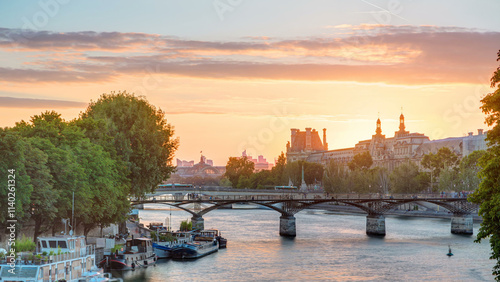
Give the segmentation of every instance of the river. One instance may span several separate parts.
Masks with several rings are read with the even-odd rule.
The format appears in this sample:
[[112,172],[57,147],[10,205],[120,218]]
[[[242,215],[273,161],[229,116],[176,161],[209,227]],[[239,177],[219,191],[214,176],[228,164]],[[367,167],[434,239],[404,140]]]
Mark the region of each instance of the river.
[[[386,217],[387,235],[383,238],[373,238],[365,235],[365,215],[347,215],[335,214],[320,210],[306,210],[296,214],[297,234],[295,240],[279,237],[279,213],[271,210],[257,209],[255,210],[216,210],[204,215],[206,228],[217,228],[228,241],[228,248],[194,261],[160,260],[156,266],[137,270],[113,274],[122,277],[127,281],[327,281],[494,281],[491,271],[495,261],[489,260],[490,248],[487,240],[479,244],[473,242],[475,236],[459,236],[450,233],[450,219],[398,217]],[[166,217],[170,217],[170,211],[162,205],[147,205],[145,210],[140,211],[141,222],[145,224],[152,222],[164,222]],[[181,220],[190,219],[190,214],[180,210],[171,210],[172,226],[177,229]],[[450,245],[455,256],[447,257],[448,245]],[[474,224],[474,235],[480,226]]]

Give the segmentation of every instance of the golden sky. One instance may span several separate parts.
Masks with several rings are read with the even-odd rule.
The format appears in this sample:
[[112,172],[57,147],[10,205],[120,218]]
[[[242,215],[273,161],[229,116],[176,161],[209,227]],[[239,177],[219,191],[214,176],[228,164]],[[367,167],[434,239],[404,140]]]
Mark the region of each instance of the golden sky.
[[[224,165],[229,156],[238,156],[244,150],[255,157],[262,154],[271,162],[283,151],[290,136],[290,128],[312,127],[320,131],[325,128],[330,149],[350,147],[360,140],[369,139],[375,131],[375,121],[381,117],[383,134],[390,138],[397,129],[401,108],[405,114],[407,131],[424,133],[432,139],[460,136],[484,127],[484,116],[479,109],[481,97],[490,91],[488,80],[497,65],[496,54],[500,46],[500,32],[482,22],[477,26],[465,20],[454,25],[435,25],[433,19],[415,18],[414,12],[386,8],[393,21],[382,23],[384,12],[368,18],[370,5],[354,8],[362,14],[356,22],[328,20],[318,23],[312,21],[314,15],[299,19],[281,19],[292,23],[303,20],[307,30],[297,27],[295,33],[275,28],[276,21],[248,21],[248,26],[230,29],[232,24],[243,25],[233,15],[252,8],[252,4],[241,5],[220,15],[221,10],[212,10],[215,24],[224,24],[224,31],[200,34],[184,26],[174,31],[155,31],[156,26],[138,28],[127,25],[107,25],[103,28],[83,24],[65,29],[64,23],[75,25],[66,18],[78,9],[70,4],[58,7],[57,14],[36,6],[26,11],[29,30],[12,16],[0,30],[0,126],[12,126],[19,121],[46,110],[56,110],[69,120],[78,116],[90,100],[96,100],[103,93],[123,90],[145,96],[149,102],[166,112],[168,121],[175,127],[175,135],[181,142],[175,157],[187,160],[198,160],[200,151],[218,165]],[[46,12],[47,25],[35,26],[44,18],[35,18],[40,11]]]

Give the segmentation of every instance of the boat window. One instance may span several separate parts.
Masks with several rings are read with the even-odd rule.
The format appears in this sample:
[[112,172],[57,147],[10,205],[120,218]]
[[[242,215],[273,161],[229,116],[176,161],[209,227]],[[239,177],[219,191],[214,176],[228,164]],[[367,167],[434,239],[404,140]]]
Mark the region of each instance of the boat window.
[[46,241],[41,241],[42,243],[43,248],[47,248],[47,244]]
[[57,248],[57,241],[51,241],[53,240],[49,241],[49,247],[52,248]]
[[67,248],[67,242],[65,241],[57,241],[58,243],[58,247],[63,248]]

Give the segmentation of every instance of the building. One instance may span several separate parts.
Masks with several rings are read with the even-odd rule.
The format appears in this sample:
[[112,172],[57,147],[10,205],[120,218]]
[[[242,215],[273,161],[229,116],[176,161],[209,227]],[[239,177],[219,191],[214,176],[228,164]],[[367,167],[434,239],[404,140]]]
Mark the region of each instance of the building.
[[212,160],[207,160],[205,156],[201,155],[199,163],[195,164],[194,165],[194,161],[181,161],[177,158],[177,170],[175,173],[175,175],[185,178],[188,177],[198,176],[205,177],[220,177],[224,174],[226,170],[225,166],[214,166]]
[[242,152],[242,157],[246,158],[254,163],[254,170],[257,172],[263,170],[270,170],[273,166],[274,165],[270,163],[261,155],[259,155],[257,159],[252,158],[252,156],[248,156],[245,149],[245,151]]
[[406,130],[404,114],[400,114],[399,130],[395,132],[393,137],[386,138],[382,131],[382,125],[380,119],[377,119],[375,133],[370,139],[359,141],[354,147],[334,150],[328,150],[328,145],[326,142],[326,129],[323,129],[323,142],[321,142],[318,132],[308,127],[304,132],[297,129],[291,129],[291,140],[287,145],[286,149],[287,161],[291,162],[301,160],[318,163],[326,165],[331,159],[346,166],[352,160],[355,155],[365,152],[369,152],[372,157],[375,166],[385,167],[391,170],[398,166],[401,163],[409,159],[419,164],[425,154],[432,153],[436,153],[441,147],[448,147],[460,157],[464,157],[476,150],[485,150],[487,147],[485,139],[486,135],[481,128],[475,136],[471,131],[467,136],[449,138],[431,141],[428,137],[421,133],[411,133]]

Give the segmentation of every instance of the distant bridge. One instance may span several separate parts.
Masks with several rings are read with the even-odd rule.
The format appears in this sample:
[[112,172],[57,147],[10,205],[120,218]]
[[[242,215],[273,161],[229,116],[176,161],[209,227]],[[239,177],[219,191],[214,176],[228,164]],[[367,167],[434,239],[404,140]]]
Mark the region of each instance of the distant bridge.
[[[353,195],[336,195],[327,197],[323,194],[310,195],[298,193],[286,194],[234,195],[204,195],[186,194],[178,192],[168,196],[164,195],[151,196],[144,199],[131,201],[132,205],[154,204],[164,204],[178,208],[192,214],[193,229],[204,229],[204,221],[203,216],[209,212],[236,203],[250,203],[265,206],[280,213],[280,236],[296,237],[296,229],[295,214],[307,208],[326,203],[332,203],[342,205],[354,206],[367,213],[366,230],[367,235],[385,236],[386,232],[385,223],[385,214],[405,204],[423,202],[434,204],[444,208],[453,213],[451,220],[451,233],[473,235],[473,220],[472,213],[476,211],[478,206],[467,201],[467,198],[447,198],[414,196],[393,198],[395,197],[353,197]],[[196,205],[200,209],[191,209],[184,206],[190,204]],[[201,209],[201,204],[210,204],[211,206]]]

